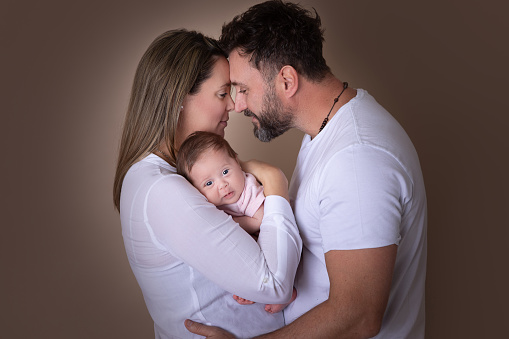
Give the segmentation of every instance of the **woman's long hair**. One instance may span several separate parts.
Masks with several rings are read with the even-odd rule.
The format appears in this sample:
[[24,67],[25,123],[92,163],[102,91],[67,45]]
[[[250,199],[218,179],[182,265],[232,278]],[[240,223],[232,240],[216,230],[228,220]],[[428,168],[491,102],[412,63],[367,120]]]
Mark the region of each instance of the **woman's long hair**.
[[122,134],[116,171],[114,182],[113,195],[115,207],[120,211],[120,198],[122,185],[125,175],[131,166],[156,149],[163,140],[169,149],[170,164],[175,166],[176,152],[175,140],[181,105],[186,95],[192,95],[198,93],[203,82],[211,76],[213,67],[219,56],[226,56],[219,46],[216,40],[206,37],[198,32],[183,30],[173,30],[164,33],[155,39],[144,54],[137,68],[131,94]]

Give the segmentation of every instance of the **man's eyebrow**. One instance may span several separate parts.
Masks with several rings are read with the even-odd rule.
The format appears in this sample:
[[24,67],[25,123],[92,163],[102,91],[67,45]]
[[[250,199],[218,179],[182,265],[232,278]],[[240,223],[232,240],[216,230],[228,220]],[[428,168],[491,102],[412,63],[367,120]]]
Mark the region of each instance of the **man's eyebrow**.
[[231,81],[231,85],[236,86],[245,86],[245,84],[238,82],[234,82],[236,81],[232,82]]

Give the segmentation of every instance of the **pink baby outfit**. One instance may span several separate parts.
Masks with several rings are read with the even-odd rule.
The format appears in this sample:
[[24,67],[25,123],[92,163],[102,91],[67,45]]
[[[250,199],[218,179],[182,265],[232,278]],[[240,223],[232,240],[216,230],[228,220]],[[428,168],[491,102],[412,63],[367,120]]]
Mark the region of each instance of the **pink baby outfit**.
[[263,192],[263,187],[258,183],[253,175],[249,173],[245,173],[245,184],[244,189],[240,197],[236,203],[229,204],[218,206],[218,208],[233,216],[247,216],[252,217],[259,208],[263,203],[265,199]]

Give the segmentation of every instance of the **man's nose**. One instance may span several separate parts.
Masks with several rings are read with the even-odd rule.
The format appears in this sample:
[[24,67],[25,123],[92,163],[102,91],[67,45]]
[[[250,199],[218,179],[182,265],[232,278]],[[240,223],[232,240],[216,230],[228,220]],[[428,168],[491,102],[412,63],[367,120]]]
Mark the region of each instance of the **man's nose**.
[[246,102],[243,97],[243,95],[237,95],[235,102],[235,111],[239,113],[240,113],[246,109],[247,107]]

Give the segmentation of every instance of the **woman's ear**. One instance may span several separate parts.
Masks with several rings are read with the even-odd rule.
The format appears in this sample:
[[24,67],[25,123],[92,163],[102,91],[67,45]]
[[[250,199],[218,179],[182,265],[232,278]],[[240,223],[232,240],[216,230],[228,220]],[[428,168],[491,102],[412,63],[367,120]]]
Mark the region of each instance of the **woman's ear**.
[[278,81],[279,89],[282,90],[283,95],[287,98],[292,97],[297,91],[299,83],[299,79],[297,71],[291,66],[287,65],[282,67],[277,77]]

